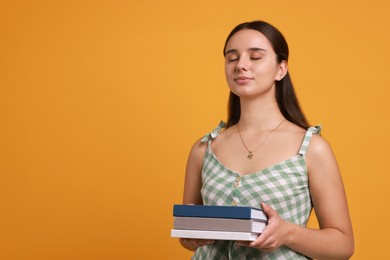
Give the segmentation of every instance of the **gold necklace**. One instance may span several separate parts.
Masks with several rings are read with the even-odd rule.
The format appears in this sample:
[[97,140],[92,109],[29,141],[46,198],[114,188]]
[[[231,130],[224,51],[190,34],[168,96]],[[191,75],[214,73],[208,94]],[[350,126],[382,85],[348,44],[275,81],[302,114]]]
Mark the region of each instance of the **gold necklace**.
[[244,141],[240,131],[239,124],[237,124],[237,127],[239,135],[243,145],[248,152],[248,153],[247,157],[249,161],[250,160],[253,158],[254,154],[253,154],[259,147],[265,143],[268,138],[270,134],[280,127],[285,120],[284,118],[279,124],[268,133],[264,139],[255,150],[249,150]]

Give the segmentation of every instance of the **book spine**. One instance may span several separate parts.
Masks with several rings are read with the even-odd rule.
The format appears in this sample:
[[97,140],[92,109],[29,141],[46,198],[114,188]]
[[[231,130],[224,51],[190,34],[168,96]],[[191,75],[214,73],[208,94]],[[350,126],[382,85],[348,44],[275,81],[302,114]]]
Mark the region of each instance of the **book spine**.
[[[219,218],[242,219],[253,219],[252,212],[254,209],[247,207],[235,207],[213,206],[208,206],[184,205],[174,205],[174,210],[173,215],[179,217],[190,217]],[[259,216],[258,219],[262,219],[266,220],[265,214],[264,216]]]
[[226,231],[247,232],[261,233],[267,224],[263,221],[260,221],[241,219],[210,218],[186,217],[174,217],[174,228],[177,229],[202,230]]

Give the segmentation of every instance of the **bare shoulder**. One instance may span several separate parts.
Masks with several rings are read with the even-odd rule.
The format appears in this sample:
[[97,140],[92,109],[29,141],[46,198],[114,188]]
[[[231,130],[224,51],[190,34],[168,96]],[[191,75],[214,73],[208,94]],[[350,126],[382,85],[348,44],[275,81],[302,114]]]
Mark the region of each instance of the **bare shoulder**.
[[326,139],[319,135],[315,134],[314,133],[311,139],[307,152],[307,156],[311,158],[314,158],[323,156],[329,154],[333,154],[331,147],[329,143]]
[[328,141],[324,138],[318,135],[313,135],[308,148],[306,155],[306,161],[309,173],[316,173],[322,176],[333,174],[339,175],[339,171],[337,162],[331,147]]
[[190,160],[198,162],[203,160],[204,155],[207,147],[207,142],[202,142],[202,138],[199,138],[192,146],[191,151],[190,149],[189,160]]

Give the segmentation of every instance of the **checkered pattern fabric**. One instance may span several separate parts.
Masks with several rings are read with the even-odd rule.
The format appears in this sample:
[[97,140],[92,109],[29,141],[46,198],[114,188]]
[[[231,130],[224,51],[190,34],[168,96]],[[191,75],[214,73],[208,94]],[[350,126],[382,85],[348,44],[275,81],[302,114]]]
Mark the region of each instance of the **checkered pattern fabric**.
[[[212,139],[216,138],[220,130],[224,127],[223,122],[207,136],[202,141],[209,143],[205,154],[202,172],[202,179],[203,185],[201,191],[204,205],[233,205],[259,207],[261,201],[273,207],[284,220],[303,226],[306,226],[312,207],[309,190],[307,170],[304,156],[313,133],[319,134],[321,127],[317,126],[308,129],[298,154],[288,159],[257,172],[249,175],[241,175],[224,166],[218,159],[212,151],[210,146]],[[232,259],[307,259],[308,258],[286,247],[282,247],[273,252],[268,253],[252,248],[238,246],[232,241],[217,241],[213,244],[199,247],[192,258],[196,260],[215,259],[215,260]]]

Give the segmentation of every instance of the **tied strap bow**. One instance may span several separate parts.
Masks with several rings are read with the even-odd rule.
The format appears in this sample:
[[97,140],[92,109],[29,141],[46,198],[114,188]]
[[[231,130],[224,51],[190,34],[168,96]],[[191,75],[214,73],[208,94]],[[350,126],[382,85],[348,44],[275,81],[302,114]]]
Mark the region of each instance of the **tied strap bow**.
[[201,140],[201,142],[207,142],[217,137],[222,129],[226,127],[226,123],[222,121],[221,121],[217,127],[210,132],[205,135]]

